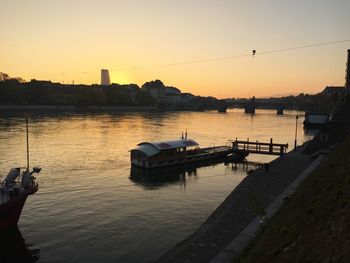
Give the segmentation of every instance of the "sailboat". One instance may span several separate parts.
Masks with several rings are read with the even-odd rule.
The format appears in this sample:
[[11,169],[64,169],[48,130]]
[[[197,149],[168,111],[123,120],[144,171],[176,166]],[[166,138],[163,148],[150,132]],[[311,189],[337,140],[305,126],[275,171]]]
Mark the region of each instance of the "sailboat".
[[12,168],[0,186],[0,231],[17,225],[20,216],[28,195],[32,195],[38,191],[39,186],[33,174],[41,172],[41,168],[37,167],[33,167],[30,171],[29,166],[29,149],[28,126],[28,117],[26,117],[26,130],[27,152],[27,167],[22,167]]

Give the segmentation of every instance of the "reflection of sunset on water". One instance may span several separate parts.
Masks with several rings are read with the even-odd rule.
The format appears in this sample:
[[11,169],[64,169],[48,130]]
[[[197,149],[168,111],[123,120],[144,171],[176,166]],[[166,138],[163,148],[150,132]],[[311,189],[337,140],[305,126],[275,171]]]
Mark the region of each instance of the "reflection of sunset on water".
[[[285,115],[277,116],[275,111],[258,109],[254,116],[245,114],[243,109],[236,109],[220,115],[217,111],[197,112],[129,112],[72,114],[32,114],[29,119],[29,130],[31,163],[39,165],[43,169],[38,177],[39,191],[28,199],[18,224],[24,237],[40,249],[40,259],[46,262],[53,259],[62,262],[73,257],[75,262],[97,261],[101,258],[115,260],[122,262],[137,262],[141,253],[148,261],[155,258],[194,231],[244,178],[248,169],[255,167],[234,166],[220,162],[211,162],[167,169],[164,177],[154,180],[152,173],[145,174],[131,171],[130,158],[130,150],[140,142],[179,139],[187,129],[188,137],[196,140],[202,147],[226,145],[228,139],[246,139],[267,141],[273,136],[274,142],[294,144],[295,115],[301,112],[285,111]],[[0,145],[5,147],[0,147],[0,174],[3,179],[9,167],[19,167],[26,161],[25,124],[21,114],[0,118]],[[276,157],[262,155],[257,157],[252,155],[248,157],[252,161],[266,162]],[[305,140],[302,125],[299,125],[299,144]],[[148,236],[152,236],[152,243]]]

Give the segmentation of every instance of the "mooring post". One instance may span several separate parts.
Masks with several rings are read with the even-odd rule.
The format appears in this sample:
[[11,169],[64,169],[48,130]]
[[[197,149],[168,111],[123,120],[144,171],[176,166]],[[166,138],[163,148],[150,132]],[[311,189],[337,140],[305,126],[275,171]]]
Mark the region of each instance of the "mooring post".
[[296,115],[296,122],[295,135],[294,150],[295,151],[296,151],[297,143],[297,136],[298,122],[298,115]]
[[270,153],[272,153],[273,148],[272,143],[273,143],[273,139],[271,137],[270,139],[269,152]]
[[238,148],[238,141],[236,137],[236,139],[233,143],[232,141],[233,147],[234,148]]

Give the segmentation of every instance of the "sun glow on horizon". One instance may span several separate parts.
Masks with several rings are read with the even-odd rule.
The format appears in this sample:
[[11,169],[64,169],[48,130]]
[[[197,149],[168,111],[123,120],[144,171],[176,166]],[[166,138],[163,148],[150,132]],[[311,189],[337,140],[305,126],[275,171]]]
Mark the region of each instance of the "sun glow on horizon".
[[[292,1],[254,0],[250,1],[224,0],[219,2],[187,0],[189,1],[148,0],[118,1],[102,0],[78,1],[44,1],[1,0],[0,21],[6,41],[0,41],[1,58],[0,63],[0,71],[7,73],[12,77],[20,77],[28,81],[34,79],[65,83],[86,84],[100,84],[100,68],[109,69],[111,82],[121,84],[133,83],[140,86],[147,81],[159,79],[167,86],[175,86],[182,91],[202,96],[213,96],[219,98],[258,96],[267,96],[276,94],[315,93],[321,91],[326,85],[344,85],[344,72],[346,65],[346,51],[350,46],[349,41],[333,45],[260,56],[260,52],[346,39],[350,39],[350,17],[347,12],[350,8],[350,1],[338,0],[318,0],[317,5],[311,1],[296,0]],[[247,53],[248,56],[230,60],[215,60],[215,58],[240,56]],[[257,53],[254,59],[249,55],[255,49]],[[203,63],[190,63],[203,60]]]
[[114,70],[110,70],[109,73],[111,81],[111,83],[120,84],[130,84],[135,83],[135,82],[132,77],[132,74],[131,74],[127,72],[123,72]]

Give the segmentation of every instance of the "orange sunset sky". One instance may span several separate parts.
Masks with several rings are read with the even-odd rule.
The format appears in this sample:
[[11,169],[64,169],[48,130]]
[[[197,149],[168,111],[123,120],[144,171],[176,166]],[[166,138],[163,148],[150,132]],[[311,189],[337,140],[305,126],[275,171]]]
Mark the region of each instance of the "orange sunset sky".
[[[141,86],[144,82],[156,79],[162,80],[165,85],[173,86],[196,95],[213,96],[220,98],[233,97],[264,96],[319,92],[327,85],[344,85],[347,49],[350,48],[350,0],[292,0],[248,0],[244,1],[206,0],[132,0],[128,1],[108,0],[0,0],[1,49],[0,70],[12,76],[27,79],[50,80],[55,82],[92,84],[100,82],[100,68],[109,68],[112,82],[121,84],[135,83]],[[308,45],[317,45],[313,47],[266,54],[262,52],[299,47]],[[349,40],[327,45],[316,46],[321,43],[338,41]],[[250,54],[254,48],[257,53],[255,57],[249,56],[235,57]]]

